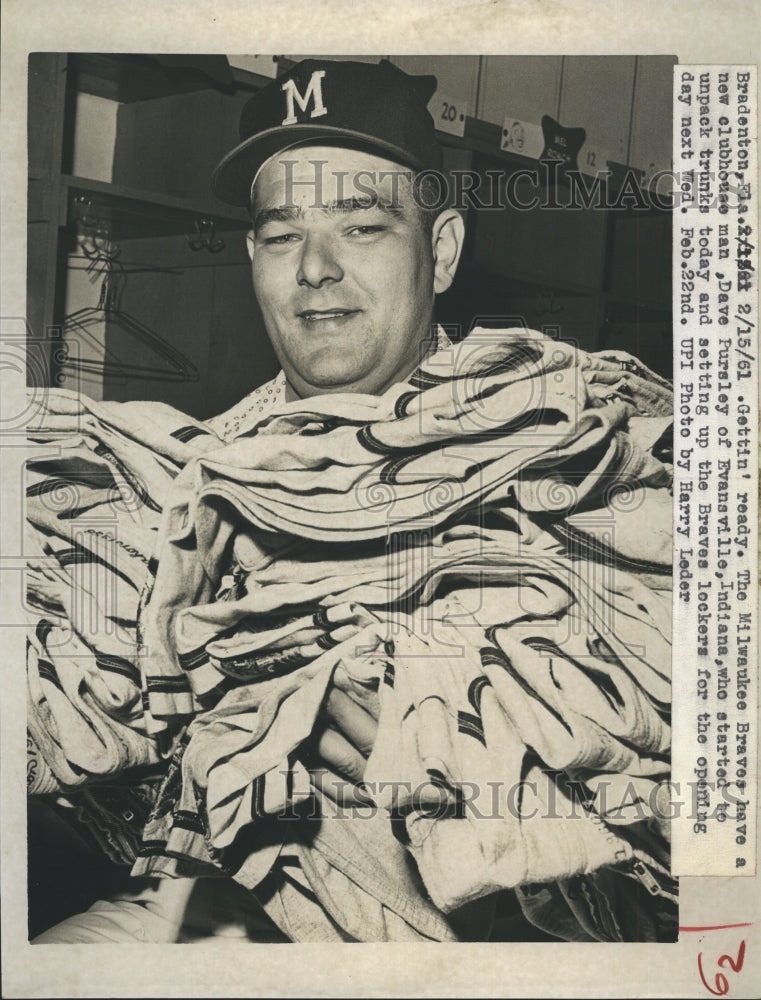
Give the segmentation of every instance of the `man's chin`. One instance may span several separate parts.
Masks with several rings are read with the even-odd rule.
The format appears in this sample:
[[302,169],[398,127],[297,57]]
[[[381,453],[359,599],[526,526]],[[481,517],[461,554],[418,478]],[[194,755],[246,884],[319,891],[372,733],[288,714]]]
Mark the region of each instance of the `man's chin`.
[[383,391],[378,384],[378,378],[375,372],[330,371],[311,374],[308,380],[295,374],[291,375],[286,373],[287,385],[293,398],[307,398],[311,396],[347,393],[356,393],[373,394]]
[[352,383],[331,384],[323,385],[311,385],[299,384],[295,389],[291,387],[291,393],[287,394],[287,398],[291,399],[298,398],[304,399],[322,395],[338,395],[344,393],[352,393],[375,394],[372,386],[362,387],[362,383]]

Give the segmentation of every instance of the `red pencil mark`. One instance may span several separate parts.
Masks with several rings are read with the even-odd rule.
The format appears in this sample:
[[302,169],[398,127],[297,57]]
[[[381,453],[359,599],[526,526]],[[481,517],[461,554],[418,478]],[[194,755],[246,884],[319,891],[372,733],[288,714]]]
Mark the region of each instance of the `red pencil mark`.
[[679,932],[698,932],[718,930],[728,929],[753,926],[753,922],[746,922],[744,923],[735,923],[719,925],[707,925],[685,926],[679,926]]
[[[729,991],[729,984],[726,976],[721,972],[716,972],[714,978],[714,989],[706,980],[702,964],[702,951],[698,956],[698,968],[701,980],[706,989],[712,994],[718,996],[725,996]],[[746,943],[744,939],[740,945],[736,958],[728,954],[724,954],[719,957],[717,964],[723,968],[729,967],[733,972],[738,973],[742,970],[745,955]]]

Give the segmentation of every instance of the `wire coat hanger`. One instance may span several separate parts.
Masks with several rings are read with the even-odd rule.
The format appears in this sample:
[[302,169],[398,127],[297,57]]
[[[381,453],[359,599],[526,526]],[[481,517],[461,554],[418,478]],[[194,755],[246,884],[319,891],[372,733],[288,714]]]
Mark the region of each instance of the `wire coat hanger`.
[[[91,231],[85,237],[83,252],[92,260],[88,270],[102,264],[104,275],[97,306],[84,307],[68,315],[63,324],[64,335],[74,333],[84,338],[103,355],[102,359],[75,358],[68,355],[60,367],[87,374],[119,379],[134,378],[150,381],[193,382],[199,379],[198,369],[185,355],[170,345],[155,331],[119,307],[120,282],[124,278],[123,269],[117,260],[121,248],[111,243],[103,229],[88,221],[86,212],[76,220]],[[91,328],[104,324],[119,327],[154,354],[157,360],[155,364],[139,364],[124,362],[105,343],[105,335],[98,336]]]

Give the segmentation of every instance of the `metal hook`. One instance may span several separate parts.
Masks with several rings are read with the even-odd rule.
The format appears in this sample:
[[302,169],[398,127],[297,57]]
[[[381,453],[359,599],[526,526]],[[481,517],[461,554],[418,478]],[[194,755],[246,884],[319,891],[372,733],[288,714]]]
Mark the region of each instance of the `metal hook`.
[[186,234],[186,240],[189,247],[194,251],[205,249],[212,253],[216,253],[225,248],[225,243],[223,239],[214,240],[214,234],[215,224],[213,220],[203,218],[195,220],[195,224],[196,235]]
[[538,296],[539,302],[536,308],[536,314],[540,316],[548,313],[555,314],[563,311],[564,306],[556,301],[554,289],[541,289]]
[[76,211],[76,216],[75,221],[81,223],[85,226],[90,226],[90,223],[88,219],[89,212],[92,206],[91,199],[84,195],[80,195],[75,198],[74,202]]

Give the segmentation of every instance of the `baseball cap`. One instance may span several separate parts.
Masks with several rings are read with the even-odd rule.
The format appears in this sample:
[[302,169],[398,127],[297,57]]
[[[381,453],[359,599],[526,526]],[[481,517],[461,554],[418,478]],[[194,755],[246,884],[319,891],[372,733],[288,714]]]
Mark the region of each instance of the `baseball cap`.
[[434,122],[426,107],[437,86],[436,76],[411,76],[387,60],[374,64],[345,61],[309,59],[299,63],[286,74],[267,85],[246,103],[240,117],[240,143],[221,160],[212,174],[212,189],[221,200],[233,205],[248,206],[252,179],[264,162],[284,148],[313,140],[345,141],[347,146],[364,149],[418,170],[441,167],[441,149],[436,139]]

